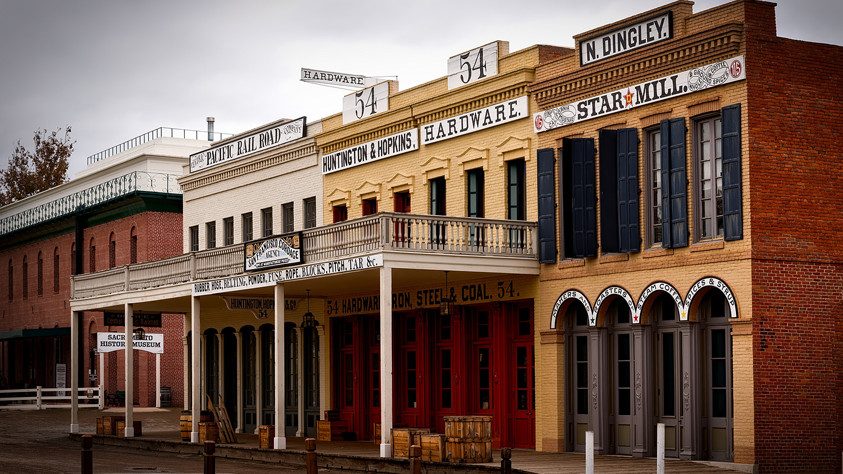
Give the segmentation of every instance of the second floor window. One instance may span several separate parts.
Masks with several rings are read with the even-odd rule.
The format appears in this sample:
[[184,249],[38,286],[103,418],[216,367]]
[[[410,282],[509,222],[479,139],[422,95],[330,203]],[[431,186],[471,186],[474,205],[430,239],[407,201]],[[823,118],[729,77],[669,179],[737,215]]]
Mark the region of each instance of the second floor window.
[[272,222],[272,207],[266,208],[261,210],[262,222],[262,237],[267,237],[273,235]]
[[37,268],[37,292],[38,296],[43,295],[43,256],[40,251],[38,255]]
[[698,203],[699,217],[697,221],[699,228],[699,239],[709,239],[723,236],[723,191],[722,158],[722,143],[721,139],[722,123],[719,116],[697,122],[695,131],[698,186],[699,199]]
[[366,216],[378,213],[378,204],[376,198],[370,198],[362,200],[362,216]]
[[294,206],[293,202],[290,202],[282,204],[282,232],[286,233],[293,232],[295,227],[294,222]]
[[8,297],[9,301],[13,301],[14,287],[14,269],[13,264],[10,258],[8,265]]
[[190,245],[189,249],[192,253],[199,250],[199,226],[191,226],[189,229],[189,241]]
[[89,248],[89,272],[96,272],[96,247],[92,238]]
[[344,221],[348,219],[348,210],[346,204],[337,205],[333,206],[333,222],[335,223]]
[[647,212],[648,245],[657,245],[662,243],[662,235],[663,229],[662,214],[661,147],[661,131],[658,129],[647,131],[647,176],[648,182],[647,187],[648,191],[646,197],[648,201]]
[[114,268],[116,265],[116,243],[115,238],[113,233],[111,233],[109,241],[109,268]]
[[484,217],[484,173],[482,168],[478,168],[466,171],[467,199],[467,216],[480,218]]
[[27,256],[24,256],[22,266],[22,295],[24,299],[28,298],[28,261]]
[[303,200],[304,226],[305,229],[316,227],[316,201],[315,197],[310,197]]
[[57,246],[54,251],[53,265],[53,286],[54,292],[59,292],[60,286],[60,258]]
[[132,227],[130,234],[130,263],[134,264],[138,262],[138,238],[136,228]]
[[233,217],[223,218],[224,232],[224,246],[232,245],[234,242],[234,226]]
[[525,161],[522,159],[507,161],[507,218],[514,220],[526,220],[526,202],[525,169]]
[[253,240],[253,216],[251,212],[242,214],[241,218],[242,226],[242,241],[245,242]]
[[211,249],[216,247],[216,221],[206,222],[206,248]]

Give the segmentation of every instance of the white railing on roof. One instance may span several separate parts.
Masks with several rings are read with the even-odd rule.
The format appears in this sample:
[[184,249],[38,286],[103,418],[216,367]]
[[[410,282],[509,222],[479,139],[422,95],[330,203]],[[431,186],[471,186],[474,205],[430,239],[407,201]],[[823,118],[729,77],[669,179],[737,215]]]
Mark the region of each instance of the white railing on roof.
[[208,131],[204,131],[165,127],[159,127],[157,128],[87,157],[87,165],[89,166],[95,163],[158,138],[179,138],[210,141],[222,140],[233,135],[217,132],[210,132],[210,138]]

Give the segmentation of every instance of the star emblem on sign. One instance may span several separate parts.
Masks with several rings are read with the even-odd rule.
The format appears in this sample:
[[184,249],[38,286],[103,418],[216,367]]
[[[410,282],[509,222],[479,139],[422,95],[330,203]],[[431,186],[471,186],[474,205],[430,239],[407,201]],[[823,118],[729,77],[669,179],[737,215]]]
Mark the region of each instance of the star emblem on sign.
[[626,102],[625,107],[629,107],[633,105],[632,101],[634,96],[634,93],[629,89],[628,89],[626,94],[623,96]]

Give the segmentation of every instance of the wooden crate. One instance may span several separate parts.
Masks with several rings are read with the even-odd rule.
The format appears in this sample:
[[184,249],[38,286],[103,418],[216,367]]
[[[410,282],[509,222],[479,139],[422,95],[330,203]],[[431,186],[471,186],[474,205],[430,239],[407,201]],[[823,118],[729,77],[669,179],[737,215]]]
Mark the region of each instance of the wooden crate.
[[446,455],[446,461],[454,463],[488,463],[493,461],[492,456],[492,452],[491,441],[466,440],[458,438],[446,438],[445,447]]
[[274,425],[261,425],[258,427],[259,435],[259,448],[264,449],[273,449],[274,447],[275,428]]
[[325,420],[316,420],[317,434],[317,441],[332,441],[332,430],[331,421]]
[[103,434],[112,436],[117,434],[116,425],[118,421],[125,421],[125,416],[103,416]]
[[392,443],[393,457],[405,459],[409,458],[409,447],[414,444],[419,444],[418,435],[424,433],[429,433],[429,429],[425,428],[393,428],[391,435],[392,435]]
[[421,459],[425,461],[444,462],[445,458],[445,436],[440,434],[427,434],[423,433],[418,435],[420,442],[416,443],[421,445]]
[[204,441],[210,441],[219,442],[219,430],[218,426],[216,422],[199,422],[199,442],[204,444]]
[[381,424],[379,423],[373,423],[373,441],[375,445],[379,445],[381,441]]
[[447,461],[461,463],[485,463],[492,462],[492,449],[491,445],[492,433],[490,416],[446,416],[445,421],[445,456]]
[[[190,411],[182,411],[180,417],[179,423],[181,440],[189,442],[191,438],[192,426],[192,415]],[[213,417],[211,413],[203,410],[200,414],[200,423],[213,421]]]
[[99,435],[103,435],[104,433],[103,417],[97,417],[96,420],[96,434]]
[[[116,435],[119,437],[125,437],[125,420],[118,420],[115,427]],[[142,436],[142,422],[139,420],[133,420],[134,432],[134,436],[138,437]]]

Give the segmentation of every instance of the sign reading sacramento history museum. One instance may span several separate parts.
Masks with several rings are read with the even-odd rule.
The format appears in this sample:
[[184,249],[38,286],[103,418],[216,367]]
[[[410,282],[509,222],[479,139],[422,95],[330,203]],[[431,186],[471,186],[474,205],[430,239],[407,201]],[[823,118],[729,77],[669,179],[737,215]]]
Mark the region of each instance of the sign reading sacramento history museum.
[[613,91],[534,114],[534,128],[537,133],[592,119],[675,97],[739,81],[745,79],[745,63],[743,55],[696,68]]
[[368,142],[325,155],[321,156],[322,173],[327,174],[390,157],[418,149],[418,135],[416,128]]
[[246,243],[244,247],[244,267],[245,271],[251,271],[302,263],[302,238],[301,233],[295,233],[278,236],[270,237]]
[[219,164],[244,157],[303,137],[305,133],[305,116],[243,137],[239,139],[208,149],[190,156],[190,171],[195,172]]

